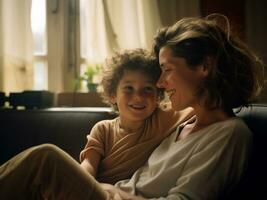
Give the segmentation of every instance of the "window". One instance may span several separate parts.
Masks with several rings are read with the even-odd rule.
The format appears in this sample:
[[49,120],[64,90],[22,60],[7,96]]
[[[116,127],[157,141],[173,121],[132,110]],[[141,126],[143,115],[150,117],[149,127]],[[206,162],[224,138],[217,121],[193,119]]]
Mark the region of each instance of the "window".
[[34,54],[33,63],[33,89],[36,90],[47,90],[48,86],[47,79],[48,81],[47,72],[47,55],[46,22],[46,0],[32,0],[31,15],[31,26],[33,37],[33,56]]

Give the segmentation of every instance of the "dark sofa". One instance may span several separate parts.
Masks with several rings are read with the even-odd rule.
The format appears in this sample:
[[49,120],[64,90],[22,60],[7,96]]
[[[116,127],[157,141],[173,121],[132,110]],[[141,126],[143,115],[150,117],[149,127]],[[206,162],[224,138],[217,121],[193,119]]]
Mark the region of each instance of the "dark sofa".
[[[80,152],[86,143],[86,135],[97,121],[101,120],[114,118],[116,114],[112,113],[109,108],[52,108],[54,109],[31,110],[17,110],[0,109],[0,125],[1,123],[0,133],[1,137],[0,142],[0,164],[1,164],[24,149],[36,145],[44,143],[53,143],[66,151],[78,161]],[[249,163],[249,167],[238,187],[229,195],[223,197],[223,199],[265,199],[267,195],[265,193],[267,190],[267,129],[267,105],[259,104],[248,108],[242,109],[237,115],[242,117],[254,134],[254,145],[252,157]]]
[[86,136],[90,131],[93,125],[100,120],[114,118],[116,115],[112,112],[110,108],[101,108],[93,107],[91,108],[57,108],[34,110],[16,110],[4,109],[0,110],[0,122],[1,126],[0,130],[1,134],[0,145],[0,164],[4,162],[11,157],[25,149],[32,146],[45,143],[52,143],[63,149],[78,161],[80,152],[86,144]]

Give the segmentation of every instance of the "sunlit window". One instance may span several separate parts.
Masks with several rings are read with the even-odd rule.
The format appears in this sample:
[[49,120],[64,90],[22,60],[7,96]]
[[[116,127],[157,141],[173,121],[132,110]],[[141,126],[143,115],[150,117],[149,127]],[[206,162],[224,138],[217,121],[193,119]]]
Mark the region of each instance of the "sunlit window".
[[32,0],[31,17],[31,25],[33,37],[33,41],[34,45],[33,46],[34,57],[33,68],[33,77],[34,77],[33,81],[34,89],[37,90],[45,90],[48,88],[47,79],[48,81],[47,72],[47,55],[46,24],[46,0]]
[[102,2],[97,0],[80,0],[80,27],[81,49],[80,47],[81,53],[81,57],[87,60],[91,63],[103,62],[107,55],[106,36],[106,31],[104,21],[104,11]]

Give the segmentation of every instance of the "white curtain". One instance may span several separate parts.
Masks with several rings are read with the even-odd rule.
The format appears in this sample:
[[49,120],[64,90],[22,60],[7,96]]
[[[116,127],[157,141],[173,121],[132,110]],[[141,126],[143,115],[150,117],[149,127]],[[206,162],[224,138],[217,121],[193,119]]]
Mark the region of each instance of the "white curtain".
[[135,48],[139,47],[146,48],[150,48],[152,43],[153,36],[161,25],[160,19],[158,11],[157,2],[153,0],[111,0],[113,1],[105,0],[80,0],[81,20],[81,55],[90,63],[96,63],[103,62],[107,56],[109,56],[116,50]]
[[200,0],[117,0],[80,0],[81,22],[81,55],[90,63],[94,63],[103,62],[106,57],[116,50],[128,49],[142,47],[142,48],[151,49],[153,38],[159,28],[166,25],[170,25],[181,18],[188,16],[200,16]]
[[31,0],[2,0],[1,3],[1,24],[0,22],[2,33],[1,37],[2,43],[2,53],[1,57],[3,66],[2,67],[2,73],[0,74],[2,81],[2,90],[7,93],[12,92],[18,92],[32,88],[33,81],[32,58],[33,60],[32,47],[32,39],[30,18]]
[[109,40],[107,40],[108,36],[107,37],[108,30],[106,25],[105,18],[104,6],[103,1],[99,0],[80,0],[80,17],[81,39],[81,57],[85,59],[90,63],[98,63],[103,61],[107,55],[111,53],[112,49],[109,44]]
[[110,15],[110,18],[112,22],[119,46],[122,49],[135,48],[139,47],[146,48],[151,48],[152,40],[153,40],[153,36],[158,28],[161,27],[161,24],[157,2],[153,0],[115,0],[113,1],[107,1]]

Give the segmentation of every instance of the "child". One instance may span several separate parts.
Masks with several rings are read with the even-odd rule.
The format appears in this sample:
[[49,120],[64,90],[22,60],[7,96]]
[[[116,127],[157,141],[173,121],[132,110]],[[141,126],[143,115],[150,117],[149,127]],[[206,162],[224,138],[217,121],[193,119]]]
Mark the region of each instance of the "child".
[[107,183],[115,183],[120,180],[129,178],[139,167],[143,165],[157,145],[176,128],[178,124],[190,117],[191,109],[187,109],[180,112],[175,112],[171,110],[161,110],[158,106],[164,95],[163,90],[156,88],[156,83],[161,73],[157,60],[150,54],[146,51],[141,49],[137,49],[118,53],[107,62],[107,68],[104,70],[101,85],[103,89],[102,95],[105,101],[113,107],[119,113],[118,117],[112,120],[105,120],[98,123],[92,128],[91,132],[87,137],[88,141],[84,149],[80,155],[81,166],[99,181]]

